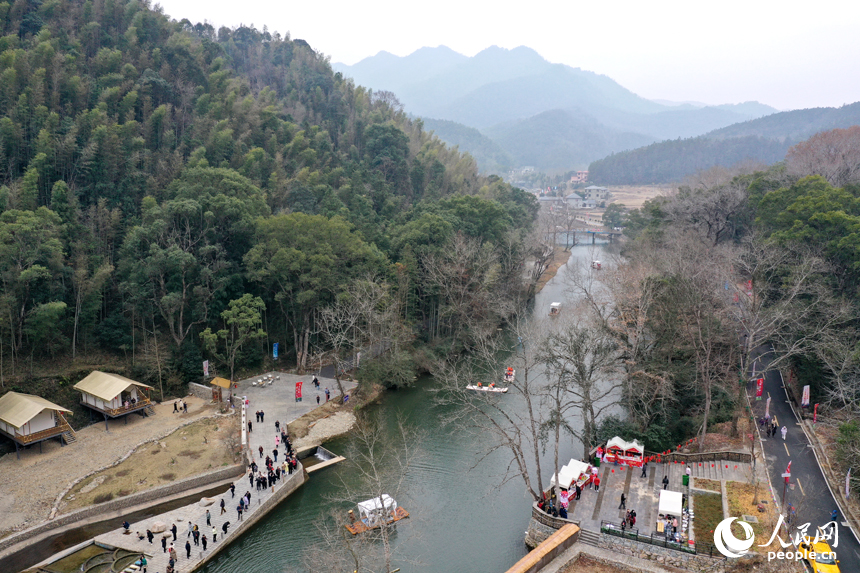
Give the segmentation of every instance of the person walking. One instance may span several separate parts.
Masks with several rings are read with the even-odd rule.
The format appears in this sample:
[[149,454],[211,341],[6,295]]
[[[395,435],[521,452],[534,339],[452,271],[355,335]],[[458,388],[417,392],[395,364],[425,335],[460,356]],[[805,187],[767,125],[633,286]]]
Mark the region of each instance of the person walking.
[[594,486],[594,490],[597,492],[599,492],[600,483],[600,479],[599,476],[595,476],[593,479]]
[[163,536],[161,540],[161,543],[163,548],[163,552],[166,553],[167,551],[167,538]]
[[214,544],[217,540],[217,531],[215,527],[212,527],[212,541]]
[[838,520],[838,513],[837,509],[834,509],[831,514],[831,521],[833,522],[837,522]]
[[219,515],[223,515],[226,511],[225,506],[225,501],[223,497],[220,502],[220,507],[221,511]]
[[207,547],[207,539],[205,535],[206,534],[202,535],[202,542],[203,550],[206,551]]
[[258,448],[259,453],[259,457],[262,459],[263,457],[264,449],[262,445]]
[[207,508],[205,516],[207,526],[211,526],[211,521],[210,523],[211,516],[210,512]]
[[186,541],[185,548],[187,556],[187,559],[190,559],[191,555],[191,545],[189,541]]
[[786,436],[788,431],[786,426],[783,426],[781,430],[782,439],[785,441],[786,440]]
[[330,392],[328,388],[326,387],[324,391],[324,393],[326,397],[326,402],[328,402],[330,398]]
[[173,404],[173,413],[177,413],[179,412],[178,407],[178,400],[176,400]]
[[662,481],[663,485],[663,489],[666,490],[668,486],[669,482],[669,479],[667,475],[665,475]]
[[265,414],[263,410],[261,408],[260,413],[260,422],[261,424],[264,423],[264,416]]
[[235,484],[231,484],[230,486],[231,498],[234,498],[235,496]]
[[242,521],[243,505],[240,503],[241,504],[237,506],[237,521]]
[[227,522],[223,523],[222,526],[222,538],[226,536],[227,534],[230,523],[228,520]]
[[194,545],[199,545],[200,532],[196,524],[194,527],[193,534]]
[[642,466],[642,471],[641,476],[642,478],[646,478],[647,476],[647,462],[644,462]]
[[623,492],[621,495],[621,501],[618,509],[626,509],[626,497]]
[[247,423],[248,429],[248,433],[251,433],[252,431],[252,422],[249,420]]
[[154,535],[151,531],[152,530],[147,529],[146,534],[148,540],[151,545],[153,543]]
[[188,532],[187,537],[191,537],[192,535],[193,530],[193,526],[191,521],[189,521],[188,524]]
[[183,401],[183,407],[184,413],[188,414],[188,407],[187,402]]
[[173,541],[175,542],[177,539],[177,532],[178,530],[175,523],[173,523],[171,528],[170,530],[173,536]]
[[276,447],[273,451],[274,461],[276,464],[277,462],[278,450]]
[[320,397],[318,394],[316,397],[316,402],[319,406],[320,402]]
[[275,423],[275,428],[276,434],[279,434],[280,432],[280,423],[277,419]]

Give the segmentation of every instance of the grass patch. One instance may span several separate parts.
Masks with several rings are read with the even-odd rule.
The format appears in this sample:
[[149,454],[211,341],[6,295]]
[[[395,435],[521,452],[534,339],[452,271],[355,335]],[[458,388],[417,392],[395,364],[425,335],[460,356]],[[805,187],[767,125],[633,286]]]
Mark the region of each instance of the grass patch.
[[124,497],[129,495],[133,492],[129,490],[121,490],[117,492],[117,497]]
[[[105,501],[108,495],[129,495],[157,487],[176,480],[181,480],[207,472],[214,468],[233,465],[239,462],[238,449],[238,416],[233,416],[225,420],[202,420],[184,427],[155,443],[147,443],[118,465],[98,473],[71,490],[60,509],[64,513]],[[91,481],[102,478],[104,482],[88,491],[80,492]],[[152,456],[164,452],[157,461]],[[171,465],[170,460],[177,461]],[[95,501],[98,496],[101,501]]]
[[[777,540],[768,547],[758,547],[759,543],[765,543],[773,533],[777,520],[777,516],[772,503],[764,504],[765,512],[759,513],[756,506],[753,502],[755,491],[754,485],[749,483],[728,481],[726,487],[730,515],[738,517],[745,515],[754,515],[760,522],[750,524],[756,537],[756,542],[753,546],[753,550],[759,553],[765,553],[769,551],[779,551],[783,550]],[[744,539],[743,530],[736,522],[732,524],[732,532],[740,539]],[[767,493],[767,484],[760,483],[758,489],[758,500],[764,498]]]
[[693,495],[693,505],[695,517],[693,521],[694,527],[695,538],[697,542],[713,543],[713,531],[719,523],[723,520],[722,503],[722,495],[699,494]]
[[113,492],[109,492],[105,493],[96,495],[93,499],[93,504],[98,504],[110,501],[114,498]]
[[721,492],[721,486],[719,481],[702,478],[694,478],[694,487],[705,490],[717,492]]

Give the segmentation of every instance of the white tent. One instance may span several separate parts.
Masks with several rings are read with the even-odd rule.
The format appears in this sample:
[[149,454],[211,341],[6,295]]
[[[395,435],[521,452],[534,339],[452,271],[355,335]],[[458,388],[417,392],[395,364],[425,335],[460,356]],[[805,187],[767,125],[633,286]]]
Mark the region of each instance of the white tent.
[[361,518],[367,518],[371,520],[383,514],[383,508],[389,512],[396,510],[397,506],[396,501],[387,494],[383,494],[379,497],[377,497],[358,503],[359,514]]
[[608,450],[611,448],[616,447],[621,450],[625,452],[632,449],[637,449],[640,453],[644,452],[644,447],[642,444],[635,440],[628,442],[624,440],[619,437],[614,437],[608,441],[606,449]]
[[[561,488],[568,489],[571,487],[572,482],[578,479],[581,475],[589,470],[589,464],[572,458],[569,463],[561,468],[559,472],[558,484]],[[557,482],[556,477],[554,474],[551,480],[551,485],[555,486]]]
[[680,516],[682,513],[682,504],[683,494],[680,492],[665,490],[661,490],[658,507],[658,513],[667,514],[675,516]]

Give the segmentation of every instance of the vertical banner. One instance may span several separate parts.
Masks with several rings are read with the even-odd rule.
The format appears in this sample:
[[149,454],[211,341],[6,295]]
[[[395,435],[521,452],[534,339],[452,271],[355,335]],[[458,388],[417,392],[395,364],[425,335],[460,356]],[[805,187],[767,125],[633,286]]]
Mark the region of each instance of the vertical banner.
[[756,382],[757,386],[756,395],[756,400],[761,400],[763,392],[763,382],[764,382],[763,378],[759,378]]
[[203,367],[204,377],[208,377],[209,375],[209,362],[210,361],[207,360],[203,361]]
[[814,406],[814,412],[813,423],[817,423],[817,412],[819,404],[817,402]]
[[846,474],[845,485],[845,498],[848,499],[850,494],[850,481],[851,469],[850,467]]
[[769,397],[768,396],[766,403],[765,419],[769,419],[770,415],[769,414],[769,407],[771,402],[771,398]]
[[810,386],[806,384],[803,388],[802,398],[801,405],[803,407],[809,407],[810,403]]
[[273,358],[276,359],[278,358],[278,349],[279,343],[273,343]]
[[302,400],[302,387],[303,381],[298,381],[300,382],[296,382],[295,391],[295,398],[296,402],[298,402]]

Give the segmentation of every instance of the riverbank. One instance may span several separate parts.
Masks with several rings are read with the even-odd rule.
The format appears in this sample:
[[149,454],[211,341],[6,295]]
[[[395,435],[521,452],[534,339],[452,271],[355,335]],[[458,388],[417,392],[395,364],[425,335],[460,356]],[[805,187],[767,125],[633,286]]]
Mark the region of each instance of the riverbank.
[[535,288],[536,293],[540,292],[556,275],[559,269],[568,262],[571,255],[571,251],[563,249],[562,247],[556,246],[553,255],[553,260],[538,281]]
[[[303,484],[308,477],[300,467],[299,472],[284,478],[274,487],[259,491],[251,486],[244,474],[234,482],[235,494],[226,488],[219,495],[132,523],[130,528],[131,532],[161,529],[157,523],[162,522],[169,531],[172,524],[186,533],[188,521],[200,527],[201,534],[206,534],[210,544],[206,550],[196,544],[189,557],[184,548],[184,541],[177,539],[177,553],[182,556],[175,570],[179,572],[190,572],[200,567]],[[336,388],[335,380],[320,378],[320,389],[315,389],[306,377],[272,372],[271,383],[258,384],[258,377],[242,381],[234,392],[236,397],[248,400],[247,415],[252,431],[248,433],[247,462],[262,446],[267,455],[274,455],[270,448],[282,450],[276,443],[275,422],[285,425],[299,418],[309,419],[307,440],[324,440],[348,431],[354,421],[350,405],[337,406],[334,400],[326,404],[324,390]],[[167,565],[167,555],[160,546],[161,533],[157,537],[158,546],[133,534],[126,534],[118,527],[95,538],[96,543],[147,555],[154,570],[165,570]],[[251,508],[244,513],[240,523],[236,511],[238,496],[253,489]],[[300,401],[295,398],[296,382],[303,382],[303,397]],[[354,392],[356,382],[348,382],[343,385],[347,393]],[[265,413],[263,422],[259,422],[255,415],[259,410]],[[216,527],[217,542],[212,543],[212,527]],[[225,511],[221,513],[220,500],[224,499]],[[210,509],[209,526],[206,517],[206,509]],[[226,538],[222,528],[228,522]]]

